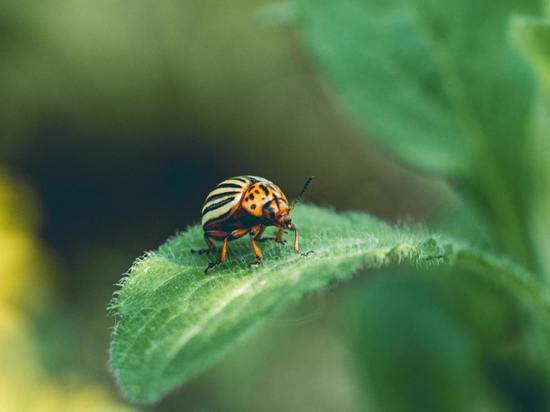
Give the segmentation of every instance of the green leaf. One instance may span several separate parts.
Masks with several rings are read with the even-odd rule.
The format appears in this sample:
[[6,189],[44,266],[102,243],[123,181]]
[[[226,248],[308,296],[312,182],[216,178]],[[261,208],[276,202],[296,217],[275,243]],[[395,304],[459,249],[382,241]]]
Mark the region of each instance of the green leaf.
[[434,172],[459,182],[462,190],[484,214],[494,232],[491,237],[509,254],[525,265],[536,268],[526,227],[525,184],[526,180],[523,152],[531,113],[531,106],[534,88],[531,73],[509,40],[508,20],[512,13],[538,14],[540,6],[537,0],[450,0],[445,2],[430,0],[294,0],[301,5],[300,24],[307,44],[339,95],[373,138],[406,162],[430,172]]
[[[479,335],[473,340],[453,317],[441,296],[442,292],[434,287],[429,276],[411,276],[415,271],[409,268],[403,271],[392,269],[388,276],[377,276],[364,287],[354,291],[357,295],[352,301],[348,329],[351,335],[358,368],[362,376],[363,393],[370,410],[395,412],[436,411],[499,410],[491,407],[486,394],[490,393],[483,379],[483,369],[479,363],[481,358],[476,347]],[[464,310],[467,303],[461,302],[460,308]]]
[[477,157],[492,147],[498,151],[498,139],[513,143],[514,138],[522,135],[532,90],[527,73],[507,41],[507,20],[511,11],[537,11],[537,1],[506,0],[498,2],[472,0],[443,2],[428,0],[323,0],[299,0],[302,5],[302,23],[307,42],[340,94],[371,133],[408,162],[430,170],[453,176],[471,175],[479,166]]
[[525,17],[516,17],[513,21],[513,31],[520,45],[534,68],[538,74],[547,92],[550,93],[550,20],[546,19]]
[[550,338],[537,333],[535,324],[526,321],[525,315],[510,292],[468,270],[438,267],[418,273],[413,267],[389,268],[354,290],[348,300],[345,322],[355,356],[355,363],[362,377],[362,391],[370,407],[364,409],[380,411],[510,411],[514,410],[547,411],[550,404],[546,349]]
[[512,29],[517,42],[535,71],[542,87],[537,98],[533,120],[532,135],[527,156],[531,172],[530,186],[531,190],[531,197],[530,230],[535,241],[534,245],[546,277],[550,278],[550,237],[550,168],[548,162],[550,155],[550,138],[548,134],[550,127],[550,20],[525,17],[516,17],[513,22]]
[[418,229],[395,228],[367,215],[359,213],[337,214],[331,210],[301,204],[294,212],[294,220],[300,229],[302,250],[314,250],[313,256],[305,257],[294,254],[291,247],[263,243],[264,260],[260,268],[249,268],[247,263],[254,259],[245,240],[231,243],[229,261],[206,276],[203,271],[209,260],[204,256],[191,255],[190,250],[203,244],[201,229],[196,226],[168,241],[156,251],[148,253],[133,265],[111,308],[117,317],[111,348],[112,369],[123,392],[129,399],[139,403],[152,403],[205,368],[220,356],[241,337],[276,311],[310,293],[322,290],[329,285],[349,278],[360,269],[372,269],[392,263],[411,263],[425,265],[451,263],[480,269],[480,273],[507,287],[535,313],[546,313],[550,304],[530,275],[507,263]]

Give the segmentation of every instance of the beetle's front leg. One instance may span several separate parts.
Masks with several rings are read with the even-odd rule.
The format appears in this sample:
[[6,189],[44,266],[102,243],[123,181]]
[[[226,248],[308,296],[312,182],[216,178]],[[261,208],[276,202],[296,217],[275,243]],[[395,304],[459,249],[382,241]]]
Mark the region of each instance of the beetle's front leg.
[[285,230],[284,228],[279,228],[279,229],[275,237],[275,242],[279,244],[284,245],[286,244],[286,241],[282,239],[283,234],[284,236]]
[[308,256],[314,253],[314,251],[300,252],[299,245],[299,233],[297,229],[293,224],[291,228],[290,228],[294,233],[294,250],[296,253],[300,253],[303,256]]
[[[268,237],[261,237],[261,233],[258,234],[254,239],[255,241],[260,242],[264,242],[268,240],[274,240],[277,244],[281,245],[285,245],[287,242],[281,238],[285,232],[285,228],[280,228],[277,233],[275,237],[270,236]],[[262,230],[263,233],[263,230],[265,227]]]

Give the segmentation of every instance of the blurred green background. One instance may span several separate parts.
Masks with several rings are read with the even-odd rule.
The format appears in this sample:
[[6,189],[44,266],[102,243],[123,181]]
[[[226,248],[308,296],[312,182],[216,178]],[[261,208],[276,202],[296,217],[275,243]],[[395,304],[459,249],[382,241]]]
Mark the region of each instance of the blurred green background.
[[[0,6],[0,306],[0,409],[4,411],[95,410],[128,410],[134,408],[120,398],[108,368],[107,350],[113,321],[104,310],[118,280],[143,251],[153,249],[171,235],[197,222],[204,195],[222,179],[243,173],[264,176],[279,184],[290,197],[298,193],[305,176],[316,175],[308,200],[340,210],[360,209],[389,221],[436,222],[485,246],[488,242],[474,206],[467,213],[449,185],[438,178],[420,174],[398,162],[376,144],[364,142],[365,133],[341,106],[333,88],[327,84],[293,22],[292,13],[285,5],[255,0],[217,1],[50,1],[3,2]],[[448,401],[448,410],[471,410],[472,405],[498,405],[495,410],[545,410],[547,375],[533,359],[515,358],[516,338],[527,322],[505,308],[491,285],[457,283],[451,275],[430,273],[414,282],[403,271],[362,277],[323,295],[315,296],[270,323],[214,367],[150,409],[154,410],[241,411],[250,410],[351,411],[379,409],[369,403],[371,389],[387,400],[398,395],[372,384],[378,372],[391,374],[382,381],[422,381],[422,363],[410,361],[436,352],[437,375],[424,378],[458,392],[440,394],[448,400],[431,404],[419,390],[416,409],[428,411]],[[469,343],[473,335],[475,341],[504,342],[502,352],[491,352],[489,372],[470,362],[482,354]],[[412,352],[400,360],[388,353],[401,353],[404,347]],[[408,410],[389,404],[384,410]],[[505,402],[492,385],[507,394]],[[395,326],[409,323],[409,332]],[[376,317],[376,310],[393,308]],[[395,347],[384,352],[387,342]],[[482,321],[473,313],[484,313]],[[357,367],[366,361],[370,368]]]

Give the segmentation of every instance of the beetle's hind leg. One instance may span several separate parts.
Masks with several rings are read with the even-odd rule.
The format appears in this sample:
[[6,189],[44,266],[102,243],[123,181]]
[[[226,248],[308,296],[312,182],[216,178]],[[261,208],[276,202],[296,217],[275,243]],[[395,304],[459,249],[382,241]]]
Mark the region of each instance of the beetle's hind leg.
[[213,253],[217,250],[215,246],[207,234],[204,234],[204,239],[208,246],[208,248],[204,249],[191,249],[191,252],[200,255],[208,253]]
[[207,267],[205,269],[203,274],[207,274],[210,269],[223,263],[227,258],[227,246],[228,238],[224,238],[222,248],[221,254],[219,259],[214,262],[209,263]]
[[246,234],[250,229],[237,229],[228,234],[224,232],[220,231],[212,231],[208,233],[214,236],[214,238],[218,238],[225,235],[222,246],[221,254],[219,259],[214,262],[209,263],[209,265],[205,268],[204,273],[207,274],[209,270],[221,264],[226,261],[227,257],[227,242],[236,239]]

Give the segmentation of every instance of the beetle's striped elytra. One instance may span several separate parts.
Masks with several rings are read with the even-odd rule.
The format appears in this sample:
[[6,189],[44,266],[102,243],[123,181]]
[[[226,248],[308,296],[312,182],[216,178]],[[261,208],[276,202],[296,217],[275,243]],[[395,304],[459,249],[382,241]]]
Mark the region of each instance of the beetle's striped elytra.
[[299,197],[290,205],[285,195],[279,187],[272,182],[264,178],[250,175],[243,175],[230,178],[221,182],[207,195],[202,210],[201,224],[204,232],[204,238],[209,248],[202,250],[192,250],[196,253],[213,253],[216,249],[212,240],[218,240],[223,242],[220,258],[206,267],[205,273],[213,267],[224,262],[227,257],[227,242],[240,238],[248,233],[250,237],[250,243],[256,258],[252,265],[258,265],[262,258],[261,251],[256,242],[268,240],[261,237],[266,227],[273,226],[280,228],[274,238],[277,243],[284,243],[282,237],[286,230],[294,231],[294,250],[299,254],[299,234],[290,217],[290,212],[306,190],[314,177],[308,178]]

